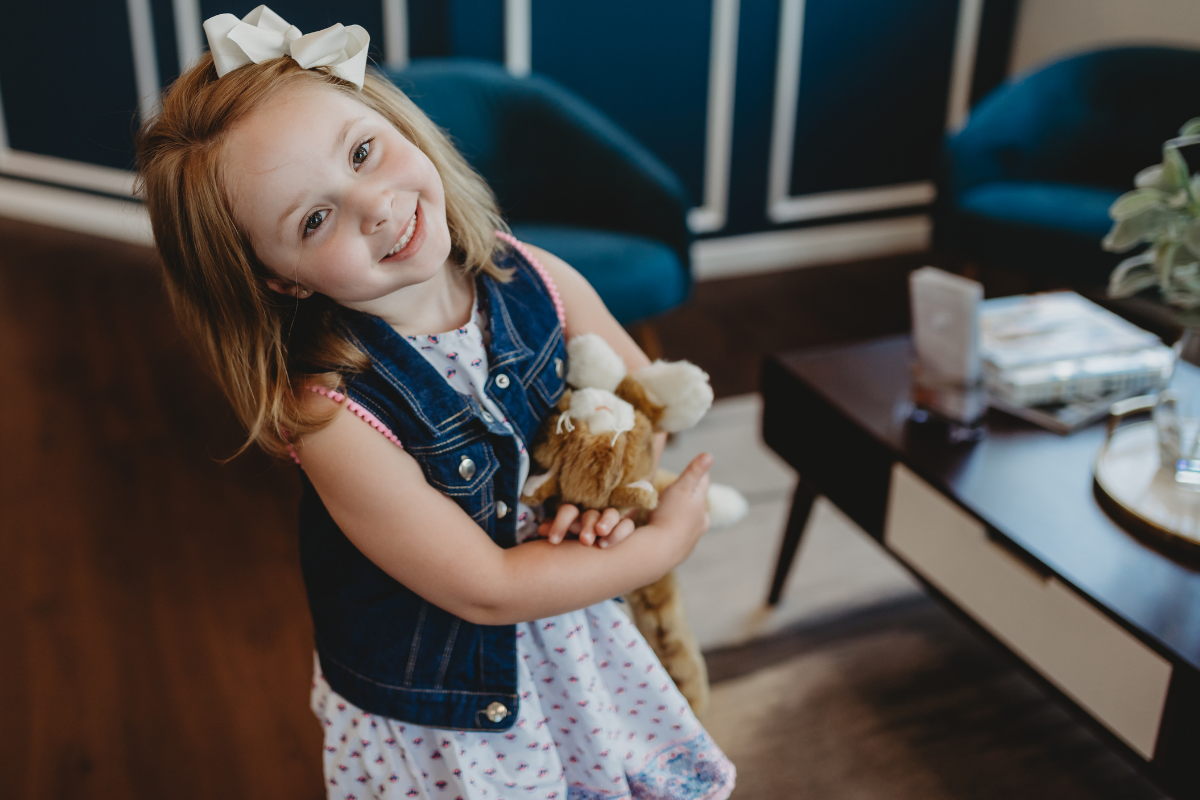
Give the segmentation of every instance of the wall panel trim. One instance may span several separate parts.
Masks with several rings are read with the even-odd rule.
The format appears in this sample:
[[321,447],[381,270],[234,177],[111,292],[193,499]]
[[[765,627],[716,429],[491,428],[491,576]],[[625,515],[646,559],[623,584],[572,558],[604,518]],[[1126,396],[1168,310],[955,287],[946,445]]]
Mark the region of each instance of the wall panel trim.
[[531,71],[531,0],[504,0],[504,40],[505,66],[508,72],[517,77],[527,77]]
[[840,190],[785,197],[777,201],[772,207],[772,219],[777,222],[824,218],[930,204],[936,197],[936,186],[929,180],[908,183],[858,189]]
[[[936,199],[936,189],[931,181],[793,196],[790,192],[800,85],[805,0],[782,0],[779,25],[773,121],[768,170],[767,216],[775,224],[926,204]],[[947,112],[947,126],[966,118],[983,5],[983,0],[960,0]]]
[[924,251],[930,247],[932,224],[927,214],[833,224],[706,239],[695,242],[691,250],[694,277],[698,280],[734,277],[868,258]]
[[12,150],[7,148],[0,149],[0,177],[5,175],[64,185],[121,197],[132,197],[137,173],[130,171],[38,154]]
[[9,153],[9,143],[6,120],[3,102],[3,94],[0,89],[0,165]]
[[409,62],[409,40],[407,0],[382,0],[384,35],[384,51],[385,65],[389,68],[398,69],[406,67]]
[[159,107],[161,90],[161,85],[157,62],[157,52],[154,39],[150,0],[126,0],[126,8],[129,26],[136,88],[138,96],[138,109],[140,118],[144,120],[154,115]]
[[713,7],[705,143],[705,157],[702,205],[689,211],[688,224],[694,233],[713,232],[725,227],[728,208],[729,176],[732,156],[732,139],[734,115],[737,51],[740,4],[739,0],[713,0]]
[[62,188],[31,183],[24,181],[0,178],[0,216],[89,234],[146,246],[153,246],[153,238],[148,214],[144,206],[140,203],[99,196]]
[[984,0],[961,0],[959,6],[946,124],[947,132],[954,133],[961,129],[967,121],[982,19]]
[[202,23],[200,16],[199,0],[172,0],[172,6],[180,73],[186,71],[203,53],[206,47],[202,34]]

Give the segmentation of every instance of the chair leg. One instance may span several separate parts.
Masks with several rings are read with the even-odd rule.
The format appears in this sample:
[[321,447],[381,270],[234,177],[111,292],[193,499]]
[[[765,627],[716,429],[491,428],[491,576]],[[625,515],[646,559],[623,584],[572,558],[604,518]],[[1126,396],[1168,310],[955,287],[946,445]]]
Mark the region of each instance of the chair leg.
[[656,328],[650,323],[642,322],[631,326],[629,330],[631,336],[651,361],[665,358],[661,340]]
[[817,492],[811,484],[802,477],[795,491],[767,603],[770,607],[777,605],[781,597],[783,588],[806,527]]

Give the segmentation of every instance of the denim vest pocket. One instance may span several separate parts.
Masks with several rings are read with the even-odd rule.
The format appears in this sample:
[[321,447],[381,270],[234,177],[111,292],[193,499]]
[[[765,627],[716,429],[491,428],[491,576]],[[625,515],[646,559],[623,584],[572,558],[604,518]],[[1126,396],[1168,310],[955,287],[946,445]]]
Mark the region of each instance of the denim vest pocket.
[[486,488],[490,489],[492,480],[500,465],[484,429],[475,429],[426,446],[408,447],[410,453],[424,468],[428,482],[445,495],[455,498],[473,496]]
[[[565,390],[565,381],[556,374],[553,362],[544,366],[531,383],[535,396],[544,403],[546,407],[534,409],[544,416],[558,402]],[[565,363],[564,357],[561,363]]]
[[532,364],[524,380],[525,385],[531,388],[533,392],[527,392],[527,399],[535,418],[544,418],[559,400],[565,389],[566,352],[561,329],[556,329],[554,334]]

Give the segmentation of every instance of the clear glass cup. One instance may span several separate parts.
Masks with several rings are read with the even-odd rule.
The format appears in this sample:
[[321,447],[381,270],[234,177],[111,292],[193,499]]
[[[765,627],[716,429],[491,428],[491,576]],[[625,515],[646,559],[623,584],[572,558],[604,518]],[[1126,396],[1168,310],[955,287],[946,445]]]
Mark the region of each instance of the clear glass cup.
[[1200,492],[1200,368],[1200,331],[1190,326],[1173,348],[1176,356],[1174,365],[1163,389],[1159,393],[1153,416],[1157,431],[1161,467],[1174,473],[1176,484],[1182,488]]
[[1161,392],[1153,413],[1153,417],[1157,430],[1161,467],[1175,472],[1175,480],[1181,487],[1200,491],[1200,392],[1171,388]]

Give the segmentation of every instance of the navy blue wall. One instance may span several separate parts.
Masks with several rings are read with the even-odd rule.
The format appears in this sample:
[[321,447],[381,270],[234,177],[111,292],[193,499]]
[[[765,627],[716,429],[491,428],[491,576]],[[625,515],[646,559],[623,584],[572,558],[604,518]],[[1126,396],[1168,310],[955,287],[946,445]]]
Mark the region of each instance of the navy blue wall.
[[[125,0],[89,0],[69,14],[55,13],[53,21],[46,20],[46,8],[36,3],[6,3],[0,28],[0,85],[10,148],[123,169],[133,166],[132,134],[138,102]],[[104,42],[104,51],[97,54],[95,42]]]
[[[913,182],[932,176],[945,123],[959,0],[907,0],[903,3],[874,0],[838,0],[806,3],[790,194],[794,195]],[[846,31],[854,31],[853,46],[846,41]]]
[[[790,191],[794,195],[912,182],[932,177],[945,120],[959,0],[806,0]],[[704,190],[712,4],[695,0],[574,2],[531,0],[532,68],[586,97],[641,141],[678,174],[699,205]],[[125,0],[78,2],[72,14],[56,14],[53,59],[38,49],[46,43],[25,33],[44,23],[35,4],[13,4],[0,31],[0,93],[12,149],[125,169],[132,167],[132,137],[138,102]],[[778,228],[766,218],[767,180],[774,100],[781,0],[741,0],[739,16],[734,111],[726,226],[716,236]],[[413,58],[453,55],[504,61],[504,0],[408,0],[409,52]],[[277,0],[271,7],[307,33],[338,21],[363,25],[372,36],[372,55],[381,62],[384,38],[382,0],[343,0],[337,3]],[[971,97],[977,99],[1004,77],[1018,0],[987,0]],[[172,0],[149,0],[160,80],[166,85],[179,73]],[[200,0],[201,16],[250,10],[221,0]],[[31,62],[44,72],[39,82],[31,82],[20,73]]]

